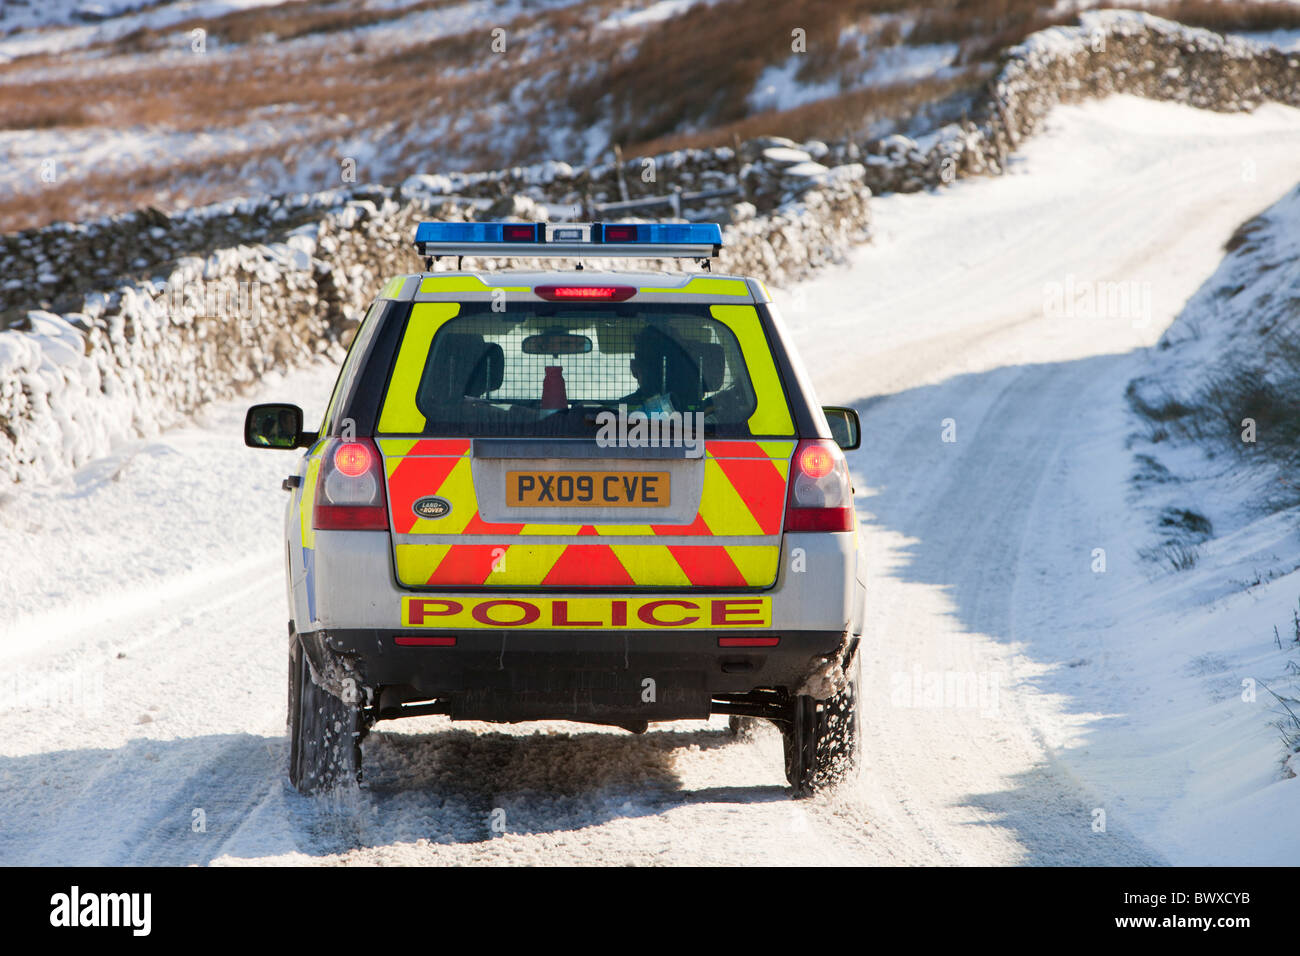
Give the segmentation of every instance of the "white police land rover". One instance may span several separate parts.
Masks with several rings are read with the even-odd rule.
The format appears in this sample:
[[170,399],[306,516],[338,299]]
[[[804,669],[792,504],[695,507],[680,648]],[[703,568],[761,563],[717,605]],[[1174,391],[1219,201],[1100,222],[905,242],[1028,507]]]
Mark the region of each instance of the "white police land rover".
[[[785,775],[798,794],[829,784],[855,763],[857,658],[866,595],[851,485],[842,449],[858,447],[858,422],[852,409],[819,407],[761,281],[709,273],[578,270],[425,272],[391,279],[359,325],[318,431],[303,431],[302,412],[290,404],[254,405],[245,419],[245,441],[254,447],[307,450],[285,486],[291,492],[286,529],[290,623],[289,715],[292,783],[307,792],[360,772],[361,741],[375,721],[429,714],[488,721],[577,720],[643,731],[648,723],[726,714],[773,720],[785,736]],[[442,256],[694,258],[706,266],[722,242],[714,225],[485,223],[422,223],[415,242],[429,263]]]

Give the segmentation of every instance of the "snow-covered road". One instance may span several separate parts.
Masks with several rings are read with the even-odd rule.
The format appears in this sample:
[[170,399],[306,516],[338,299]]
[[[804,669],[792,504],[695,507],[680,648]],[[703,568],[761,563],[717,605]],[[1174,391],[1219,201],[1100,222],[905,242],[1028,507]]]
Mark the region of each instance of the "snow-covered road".
[[[1209,115],[1185,107],[1119,98],[1056,110],[1045,132],[1026,146],[1013,176],[961,183],[941,193],[875,200],[875,240],[845,265],[778,296],[824,402],[855,403],[863,415],[864,447],[851,458],[867,535],[871,588],[864,658],[865,770],[857,784],[804,802],[788,799],[774,728],[732,739],[721,722],[664,725],[643,736],[576,725],[453,725],[437,717],[382,725],[366,744],[367,788],[329,800],[298,797],[283,782],[285,661],[279,482],[290,460],[239,445],[243,401],[210,407],[191,427],[137,443],[59,487],[12,489],[0,498],[0,863],[300,863],[1160,863],[1172,858],[1151,833],[1182,780],[1166,777],[1129,780],[1089,768],[1075,754],[1117,749],[1125,694],[1137,693],[1115,610],[1147,581],[1129,546],[1138,532],[1125,503],[1124,388],[1140,355],[1219,262],[1226,237],[1300,179],[1300,111],[1267,106],[1250,116]],[[1129,313],[1096,317],[1045,310],[1052,288],[1119,281],[1136,283]],[[263,384],[255,397],[295,399],[318,413],[335,371],[324,365]],[[1108,548],[1107,574],[1091,571],[1095,547]]]

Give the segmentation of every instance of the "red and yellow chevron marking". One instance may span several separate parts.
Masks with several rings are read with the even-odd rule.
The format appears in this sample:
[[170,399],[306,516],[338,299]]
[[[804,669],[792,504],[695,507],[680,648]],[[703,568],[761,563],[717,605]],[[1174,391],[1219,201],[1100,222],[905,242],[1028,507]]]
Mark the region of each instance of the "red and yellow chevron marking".
[[568,589],[662,587],[754,587],[770,585],[775,579],[780,545],[693,545],[517,544],[501,541],[490,543],[442,544],[396,544],[395,549],[399,581],[408,586],[454,587],[540,587]]
[[[700,509],[690,523],[674,525],[589,525],[486,522],[480,517],[471,475],[470,442],[466,439],[382,439],[378,440],[386,462],[393,532],[402,535],[459,535],[457,543],[396,543],[395,560],[399,582],[409,586],[608,588],[669,587],[763,587],[774,583],[779,559],[779,545],[792,441],[707,441]],[[451,511],[440,519],[419,518],[411,508],[414,501],[433,494],[451,503]],[[629,537],[701,537],[700,544],[595,543],[591,537]],[[572,544],[529,544],[527,536],[588,538]],[[749,543],[733,544],[706,539],[749,537]],[[771,542],[753,543],[753,538],[769,538]]]

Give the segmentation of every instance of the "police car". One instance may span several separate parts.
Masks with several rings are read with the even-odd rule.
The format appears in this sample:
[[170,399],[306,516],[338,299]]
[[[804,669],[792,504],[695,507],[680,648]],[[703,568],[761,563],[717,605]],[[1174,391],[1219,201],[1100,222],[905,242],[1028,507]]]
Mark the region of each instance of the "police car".
[[[376,721],[431,714],[481,721],[571,720],[644,731],[649,722],[727,716],[773,720],[783,733],[786,778],[799,795],[833,783],[855,764],[857,749],[857,647],[863,624],[865,589],[851,484],[843,450],[858,447],[858,420],[851,408],[821,408],[762,282],[708,271],[723,239],[717,224],[429,223],[419,224],[415,241],[427,271],[391,279],[360,322],[318,430],[304,431],[302,411],[292,404],[256,404],[245,416],[245,443],[257,448],[306,449],[289,479],[286,536],[289,625],[290,781],[304,793],[360,775],[361,741]],[[697,259],[700,271],[462,271],[465,257]],[[457,271],[433,271],[434,259],[457,257]]]

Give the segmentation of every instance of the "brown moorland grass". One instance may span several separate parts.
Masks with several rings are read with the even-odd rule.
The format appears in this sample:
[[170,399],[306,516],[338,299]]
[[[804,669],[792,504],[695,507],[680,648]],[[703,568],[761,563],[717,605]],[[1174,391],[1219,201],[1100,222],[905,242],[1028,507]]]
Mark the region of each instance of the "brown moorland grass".
[[343,0],[292,0],[277,6],[265,6],[233,11],[218,18],[195,18],[160,29],[143,27],[112,41],[97,44],[95,48],[127,53],[156,49],[197,28],[205,29],[212,37],[229,44],[246,45],[267,41],[283,42],[312,35],[355,30],[380,23],[396,21],[412,14],[454,5],[464,0],[423,0],[400,7],[371,9],[355,6]]
[[[42,101],[51,125],[84,121],[84,103],[94,103],[95,121],[118,128],[139,126],[212,133],[258,116],[289,124],[304,118],[317,123],[309,133],[286,130],[284,142],[160,166],[89,173],[0,202],[0,227],[8,230],[151,205],[192,204],[250,191],[251,171],[259,173],[258,184],[274,181],[277,169],[296,164],[295,155],[336,151],[339,137],[358,130],[386,130],[374,135],[407,138],[414,145],[385,172],[388,178],[449,167],[490,168],[548,157],[554,148],[538,131],[544,118],[552,121],[574,85],[602,81],[601,64],[611,63],[639,32],[588,29],[596,17],[589,8],[584,18],[569,10],[562,29],[538,12],[508,23],[514,57],[483,56],[484,38],[479,31],[411,46],[394,55],[349,55],[311,49],[296,55],[290,67],[274,45],[260,45],[206,60],[179,83],[176,69],[155,67],[55,82],[0,85],[0,123],[24,123],[27,104]],[[800,138],[840,136],[856,120],[909,111],[961,85],[960,79],[862,91],[779,114],[748,117],[676,139],[707,145],[730,142],[733,136],[778,130]],[[421,126],[435,131],[448,116],[455,120],[450,131],[432,140],[422,135]],[[507,102],[513,111],[508,125],[489,107]],[[604,0],[594,14],[602,15],[618,4],[618,0]],[[891,3],[863,3],[862,9],[881,9]]]
[[794,31],[802,30],[809,63],[802,65],[810,78],[828,60],[830,70],[842,64],[841,29],[872,14],[898,12],[915,6],[900,0],[787,0],[783,2],[725,0],[716,4],[694,6],[678,17],[647,27],[640,41],[615,58],[601,74],[570,91],[569,103],[585,125],[610,117],[615,142],[645,142],[679,133],[684,126],[725,125],[742,120],[748,111],[747,99],[764,67],[784,63],[793,55]]
[[[496,167],[518,158],[502,151],[511,142],[493,134],[498,121],[484,108],[506,101],[522,77],[548,71],[544,57],[523,68],[503,58],[480,58],[475,50],[467,59],[478,71],[460,69],[446,74],[430,67],[427,55],[410,57],[404,69],[393,69],[380,59],[359,63],[318,55],[298,62],[299,74],[286,72],[272,52],[260,49],[225,63],[210,62],[186,84],[175,83],[174,71],[155,69],[68,82],[0,85],[0,126],[45,127],[86,122],[84,103],[95,101],[98,122],[121,129],[136,126],[202,133],[220,131],[259,115],[287,124],[310,120],[310,132],[285,131],[285,138],[272,146],[232,150],[211,157],[122,171],[87,172],[0,201],[0,230],[8,231],[150,205],[194,204],[250,191],[248,170],[274,171],[277,164],[293,166],[296,154],[337,152],[339,139],[365,129],[375,139],[408,133],[449,116],[464,119],[463,128],[444,136],[432,149],[412,149],[409,158],[400,158],[390,177],[454,166]],[[441,43],[449,53],[467,47],[466,40],[451,37]],[[517,124],[522,130],[537,124],[537,116],[527,116]],[[540,143],[522,138],[519,144],[539,148]],[[445,64],[450,71],[465,60]]]
[[[630,143],[695,141],[691,128],[728,129],[750,127],[748,97],[764,67],[785,63],[792,54],[792,30],[805,30],[806,54],[795,76],[802,82],[824,82],[839,77],[846,85],[865,68],[872,49],[904,42],[913,44],[958,41],[964,47],[958,62],[968,64],[992,61],[1003,47],[1046,25],[1074,21],[1074,15],[1047,15],[1054,0],[958,0],[922,5],[912,0],[792,0],[777,3],[726,0],[716,5],[697,7],[648,31],[639,44],[615,57],[608,68],[570,92],[570,102],[583,123],[612,120],[613,140]],[[905,34],[897,19],[882,20],[871,17],[899,13],[917,14],[915,28]],[[866,29],[866,47],[842,32],[852,23]],[[811,117],[826,109],[814,107],[790,118]],[[719,138],[705,131],[705,142]],[[896,90],[882,99],[897,98]]]
[[92,122],[84,104],[58,95],[51,96],[47,93],[23,99],[16,98],[8,103],[9,109],[0,110],[0,130],[39,130],[63,127],[79,127],[88,125]]
[[[1051,0],[810,0],[725,0],[643,28],[606,30],[594,26],[626,0],[599,0],[562,9],[528,9],[507,22],[508,55],[491,56],[484,28],[388,49],[362,42],[338,44],[288,43],[294,38],[350,30],[445,6],[457,0],[423,0],[398,10],[355,8],[337,0],[304,0],[238,12],[201,24],[222,41],[217,54],[166,67],[123,51],[175,42],[185,25],[93,50],[0,65],[0,128],[131,127],[218,134],[253,119],[280,124],[280,142],[157,167],[98,172],[0,201],[0,228],[10,229],[148,204],[190,204],[249,191],[249,169],[265,184],[309,152],[334,154],[345,137],[394,138],[409,145],[409,155],[390,156],[384,177],[449,168],[492,168],[566,154],[547,131],[609,124],[613,141],[642,154],[686,147],[729,145],[734,139],[774,133],[799,139],[862,136],[877,119],[904,120],[929,105],[977,89],[998,52],[1040,26],[1074,19],[1050,15]],[[852,90],[786,111],[751,115],[748,98],[763,67],[787,62],[795,28],[806,30],[807,52],[796,76],[803,82],[853,81],[869,63],[870,50],[898,43],[958,41],[966,68],[949,77]],[[1300,6],[1282,3],[1241,4],[1180,0],[1151,8],[1161,15],[1221,30],[1300,28]],[[24,79],[24,65],[45,68],[55,80]],[[897,17],[879,19],[879,14],[916,14],[916,28],[908,33]],[[866,51],[842,30],[851,24],[866,32]]]
[[[284,157],[285,146],[277,145],[162,166],[144,166],[125,171],[95,172],[50,184],[37,191],[0,199],[0,232],[8,233],[61,221],[77,221],[98,216],[152,206],[166,209],[193,206],[248,192],[241,184],[246,181],[245,171],[252,166],[280,161]],[[307,145],[310,141],[304,140],[295,145]]]
[[[920,6],[917,22],[905,39],[908,44],[917,45],[936,43],[967,43],[998,35],[1023,36],[1035,29],[1032,24],[1049,19],[1047,13],[1055,5],[1053,0],[939,0]],[[1073,22],[1076,16],[1071,14],[1055,18]]]
[[920,108],[963,92],[975,93],[985,83],[987,71],[973,65],[949,77],[858,89],[782,111],[769,111],[696,132],[669,135],[624,147],[625,155],[651,155],[678,149],[705,148],[731,145],[737,139],[743,140],[766,135],[779,135],[797,140],[855,138],[862,138],[874,122],[884,119],[904,120]]
[[[1218,32],[1239,31],[1243,32],[1300,29],[1300,5],[1284,2],[1257,2],[1245,3],[1228,0],[1176,0],[1176,2],[1157,3],[1148,8],[1148,12],[1189,25],[1207,28]],[[1124,6],[1120,2],[1107,5]]]
[[[0,129],[84,124],[89,103],[98,122],[116,127],[160,124],[172,129],[204,132],[240,121],[273,106],[306,116],[336,114],[376,121],[395,120],[418,113],[432,100],[463,90],[466,108],[482,107],[507,96],[521,80],[555,70],[545,59],[582,36],[571,29],[548,36],[540,28],[549,24],[541,15],[530,12],[506,23],[514,56],[491,56],[488,33],[478,30],[401,48],[397,53],[369,48],[345,54],[330,48],[283,49],[273,44],[252,45],[220,56],[195,55],[193,64],[158,66],[24,82],[9,64],[16,81],[0,84]],[[311,18],[289,19],[284,7],[245,11],[272,17],[286,36],[321,25],[319,4],[302,3],[289,6],[310,10]],[[582,8],[588,19],[617,4],[617,0],[605,0]],[[403,11],[437,8],[451,0],[427,0]],[[258,30],[245,25],[248,37],[259,36]],[[476,91],[478,103],[468,99]]]
[[208,130],[267,106],[302,103],[309,106],[346,91],[326,88],[321,81],[327,72],[320,68],[319,57],[305,59],[296,73],[287,72],[276,57],[251,53],[236,59],[197,58],[191,68],[151,67],[136,71],[0,85],[0,126],[11,127],[20,121],[29,102],[44,101],[52,113],[74,112],[92,105],[101,123],[119,128],[134,125],[164,124],[173,129]]
[[[1055,0],[940,0],[916,6],[920,11],[915,27],[904,39],[908,44],[957,43],[963,46],[962,63],[995,58],[1000,51],[1019,42],[1031,33],[1049,26],[1077,22],[1075,13],[1054,12]],[[1233,0],[1169,0],[1142,6],[1145,12],[1192,26],[1205,27],[1219,32],[1300,29],[1300,5],[1286,2],[1237,2]],[[1096,9],[1131,7],[1120,0],[1104,0],[1089,6]]]

